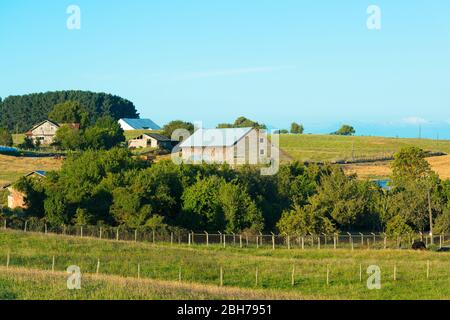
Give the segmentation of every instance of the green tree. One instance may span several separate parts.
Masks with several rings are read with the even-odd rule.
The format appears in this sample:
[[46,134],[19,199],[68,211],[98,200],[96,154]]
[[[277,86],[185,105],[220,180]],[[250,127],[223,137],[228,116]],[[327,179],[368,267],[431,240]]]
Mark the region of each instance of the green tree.
[[134,228],[144,225],[151,215],[152,209],[150,205],[143,205],[142,203],[140,194],[136,193],[135,191],[128,188],[118,188],[113,191],[113,203],[111,207],[110,211],[112,215],[116,220],[119,224],[123,224]]
[[266,129],[266,126],[255,121],[249,119],[245,117],[242,116],[237,118],[233,124],[223,123],[218,125],[217,128],[245,128],[249,127],[257,129]]
[[49,119],[58,123],[62,124],[67,123],[67,124],[72,123],[78,123],[83,127],[87,125],[89,117],[89,114],[86,108],[77,101],[65,101],[65,102],[57,104],[53,107],[53,110],[49,114]]
[[108,116],[105,116],[98,119],[94,126],[88,127],[84,132],[84,136],[85,148],[89,148],[97,150],[102,149],[108,150],[116,146],[125,141],[124,131],[116,121],[112,117]]
[[75,128],[71,128],[70,126],[62,126],[57,130],[53,144],[54,145],[59,147],[64,150],[81,150],[84,146],[84,138],[81,131]]
[[403,149],[395,155],[394,160],[391,165],[392,173],[392,180],[396,186],[401,186],[409,181],[416,181],[429,178],[431,176],[432,172],[430,164],[425,159],[426,154],[422,149],[415,147],[408,147]]
[[435,234],[449,234],[450,232],[450,207],[447,207],[442,214],[436,217],[434,229]]
[[373,197],[371,194],[372,185],[366,185],[362,186],[355,176],[348,176],[343,172],[341,168],[334,167],[330,175],[326,175],[322,177],[317,190],[317,194],[313,195],[309,200],[313,208],[319,215],[330,218],[333,223],[342,230],[351,230],[357,225],[358,221],[365,220],[363,217],[368,217],[373,207],[371,201]]
[[303,207],[296,205],[290,210],[283,213],[281,218],[277,224],[277,227],[281,234],[286,235],[295,235],[318,234],[325,233],[329,234],[335,232],[336,229],[332,221],[328,218],[322,215],[321,212],[317,211],[310,205]]
[[303,134],[304,130],[304,129],[303,125],[299,124],[295,122],[294,121],[291,125],[290,133],[293,134]]
[[394,236],[396,237],[408,234],[413,232],[412,228],[408,225],[406,219],[400,215],[395,215],[388,223],[386,229],[386,234],[390,236]]
[[340,129],[332,134],[334,135],[351,136],[355,134],[356,133],[355,128],[349,125],[342,125]]
[[257,207],[254,201],[250,197],[246,191],[242,186],[230,183],[225,183],[220,187],[219,194],[219,201],[223,210],[226,222],[226,227],[225,231],[229,233],[236,233],[245,230],[250,230],[254,232],[259,232],[263,230],[264,224],[264,219],[261,212]]
[[183,214],[181,222],[185,226],[193,230],[202,231],[204,230],[217,232],[217,230],[225,231],[226,225],[226,219],[219,200],[219,191],[224,182],[224,180],[216,176],[211,176],[204,179],[200,179],[185,190],[182,196],[183,204]]
[[73,223],[77,226],[84,226],[88,225],[92,223],[92,216],[86,209],[82,208],[77,208],[76,211],[73,221]]
[[9,131],[5,128],[0,128],[0,146],[12,146],[13,144],[13,140],[12,136]]
[[[184,129],[188,131],[192,134],[194,131],[194,126],[193,124],[189,122],[185,122],[181,120],[174,120],[164,125],[162,134],[168,137],[172,137],[172,134],[175,130],[180,129]],[[174,140],[178,140],[177,138]]]

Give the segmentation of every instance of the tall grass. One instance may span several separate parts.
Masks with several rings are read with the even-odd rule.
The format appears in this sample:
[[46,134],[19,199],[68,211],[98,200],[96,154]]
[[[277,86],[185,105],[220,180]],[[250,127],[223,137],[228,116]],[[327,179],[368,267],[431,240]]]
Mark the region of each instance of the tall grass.
[[[219,268],[224,269],[224,286],[267,291],[283,294],[300,294],[306,297],[318,297],[330,299],[425,299],[450,298],[450,257],[449,253],[425,252],[415,252],[407,250],[341,250],[261,249],[250,249],[210,247],[201,246],[155,245],[144,243],[121,242],[24,233],[11,231],[0,231],[0,265],[6,265],[6,256],[10,251],[10,267],[44,270],[51,270],[52,257],[55,256],[55,269],[62,272],[70,265],[78,265],[84,273],[95,273],[98,259],[100,260],[100,274],[124,277],[137,277],[137,267],[139,263],[141,279],[178,281],[180,268],[183,282],[206,285],[219,286]],[[365,282],[368,276],[365,272],[368,265],[378,265],[382,272],[382,290],[368,290]],[[330,269],[330,285],[326,284],[326,275],[327,265]],[[295,266],[295,285],[291,286],[292,267]],[[429,260],[431,268],[430,277],[426,278],[426,268]],[[255,271],[257,267],[259,274],[258,287],[255,287]],[[363,282],[359,278],[360,264],[363,269]],[[397,269],[397,281],[393,279],[394,265]]]

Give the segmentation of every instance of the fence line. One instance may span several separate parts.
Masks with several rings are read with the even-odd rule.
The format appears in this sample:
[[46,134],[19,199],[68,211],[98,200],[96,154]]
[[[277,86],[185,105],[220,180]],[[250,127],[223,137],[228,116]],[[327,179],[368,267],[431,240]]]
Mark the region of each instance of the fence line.
[[179,229],[171,228],[163,230],[133,229],[121,227],[97,226],[77,226],[67,225],[53,226],[41,220],[33,219],[28,220],[8,219],[2,218],[0,222],[0,226],[4,229],[20,230],[24,232],[50,233],[83,238],[95,238],[105,240],[159,243],[166,243],[191,246],[195,245],[218,246],[225,248],[229,246],[239,248],[262,248],[275,250],[280,248],[289,249],[335,249],[344,248],[353,250],[358,249],[374,250],[379,249],[395,249],[410,248],[415,241],[423,241],[427,247],[432,244],[440,248],[450,245],[450,235],[432,235],[420,233],[408,234],[396,237],[390,237],[383,233],[348,233],[293,235],[277,235],[273,233],[269,235],[244,233],[240,234],[212,233],[205,232],[197,233]]

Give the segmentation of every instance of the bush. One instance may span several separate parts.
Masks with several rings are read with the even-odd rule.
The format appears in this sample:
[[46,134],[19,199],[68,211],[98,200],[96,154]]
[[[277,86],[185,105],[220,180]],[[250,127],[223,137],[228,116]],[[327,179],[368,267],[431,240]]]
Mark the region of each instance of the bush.
[[450,208],[446,208],[442,214],[437,217],[435,221],[434,230],[433,230],[435,234],[449,234],[450,232]]
[[386,235],[398,237],[399,236],[411,233],[413,233],[413,231],[411,227],[406,223],[406,219],[399,215],[395,215],[387,224],[386,231]]

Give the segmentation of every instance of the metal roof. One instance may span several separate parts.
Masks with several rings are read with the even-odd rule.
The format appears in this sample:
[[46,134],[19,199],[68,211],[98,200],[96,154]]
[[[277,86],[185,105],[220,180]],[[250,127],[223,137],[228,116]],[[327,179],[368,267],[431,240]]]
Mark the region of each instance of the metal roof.
[[123,121],[132,127],[136,130],[142,130],[146,129],[159,130],[161,129],[158,125],[151,120],[149,119],[138,119],[122,118],[121,120]]
[[211,129],[199,129],[196,131],[188,138],[180,144],[180,148],[197,147],[226,147],[233,146],[254,128],[248,127],[250,128],[233,128]]

